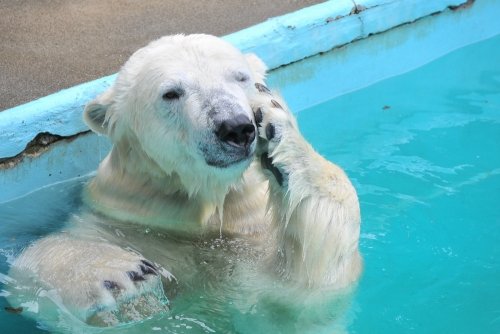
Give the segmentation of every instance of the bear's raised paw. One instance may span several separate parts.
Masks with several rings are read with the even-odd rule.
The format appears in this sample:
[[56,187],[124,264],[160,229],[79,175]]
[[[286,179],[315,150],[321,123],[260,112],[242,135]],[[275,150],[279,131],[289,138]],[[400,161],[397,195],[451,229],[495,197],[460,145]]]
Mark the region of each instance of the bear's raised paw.
[[[296,120],[282,99],[271,92],[264,84],[256,83],[255,86],[258,92],[256,99],[253,102],[253,108],[255,119],[259,132],[259,148],[257,153],[260,159],[263,169],[270,172],[280,187],[287,187],[288,181],[288,177],[291,171],[290,165],[287,165],[286,160],[291,160],[282,154],[290,155],[297,150],[286,150],[296,142],[297,137],[300,137]],[[303,143],[303,140],[298,141]]]

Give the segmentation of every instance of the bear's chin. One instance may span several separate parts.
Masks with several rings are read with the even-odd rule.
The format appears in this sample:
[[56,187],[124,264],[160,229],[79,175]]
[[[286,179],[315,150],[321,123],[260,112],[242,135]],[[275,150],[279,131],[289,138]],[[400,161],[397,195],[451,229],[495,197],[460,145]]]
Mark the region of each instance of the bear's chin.
[[213,163],[213,162],[206,161],[206,164],[210,170],[206,173],[212,175],[212,178],[217,179],[223,183],[233,183],[237,182],[241,179],[243,174],[250,166],[253,160],[253,155],[249,155],[240,159],[229,162],[220,163],[220,162]]
[[211,159],[205,158],[205,161],[208,166],[219,169],[224,169],[237,168],[241,165],[243,165],[247,167],[250,163],[252,159],[252,155],[250,153],[249,155],[243,156],[240,158],[232,161],[228,161],[217,159]]
[[248,166],[252,160],[255,153],[256,143],[254,140],[248,147],[239,147],[218,141],[213,140],[211,141],[204,141],[198,145],[199,154],[203,159],[206,165],[212,168],[221,169],[240,169],[241,164],[242,165]]

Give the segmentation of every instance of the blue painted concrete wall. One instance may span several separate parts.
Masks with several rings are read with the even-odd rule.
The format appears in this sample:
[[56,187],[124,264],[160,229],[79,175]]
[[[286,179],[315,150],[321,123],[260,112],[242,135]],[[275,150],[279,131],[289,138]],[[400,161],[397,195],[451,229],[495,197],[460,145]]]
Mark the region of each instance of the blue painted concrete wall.
[[336,97],[368,86],[384,79],[410,71],[459,48],[500,34],[500,0],[477,0],[472,7],[455,11],[447,11],[435,16],[429,16],[411,24],[403,25],[386,33],[374,35],[321,55],[274,70],[269,79],[270,86],[278,87],[293,110],[297,112]]

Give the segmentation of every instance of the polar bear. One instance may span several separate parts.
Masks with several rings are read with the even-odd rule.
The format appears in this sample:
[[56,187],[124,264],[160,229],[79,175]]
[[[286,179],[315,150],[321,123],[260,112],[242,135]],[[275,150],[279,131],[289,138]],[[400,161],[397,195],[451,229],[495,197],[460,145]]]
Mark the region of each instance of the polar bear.
[[[84,208],[71,219],[64,231],[42,238],[23,251],[13,264],[10,275],[19,279],[28,277],[48,291],[56,294],[59,305],[90,324],[110,325],[147,316],[168,309],[168,299],[175,298],[168,283],[190,279],[186,272],[198,265],[185,249],[185,240],[195,240],[195,248],[215,238],[243,240],[246,246],[235,251],[240,260],[242,253],[259,253],[251,262],[252,267],[289,285],[313,289],[319,287],[342,289],[355,282],[361,272],[362,262],[358,248],[360,213],[356,191],[342,169],[321,157],[301,135],[295,119],[282,99],[268,89],[264,83],[266,67],[256,55],[245,55],[224,40],[207,34],[165,36],[153,42],[134,53],[121,69],[113,86],[86,106],[83,119],[94,132],[110,137],[113,147],[84,191]],[[147,226],[175,237],[165,238],[148,236],[137,232],[136,226]],[[243,267],[251,264],[243,261]]]

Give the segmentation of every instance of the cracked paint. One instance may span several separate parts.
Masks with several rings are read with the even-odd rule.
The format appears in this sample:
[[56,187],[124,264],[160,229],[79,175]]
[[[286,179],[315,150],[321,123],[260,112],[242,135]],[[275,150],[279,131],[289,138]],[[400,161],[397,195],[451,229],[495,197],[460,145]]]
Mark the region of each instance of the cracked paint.
[[0,169],[8,169],[16,167],[19,164],[26,158],[35,158],[41,155],[46,152],[54,145],[58,143],[63,142],[69,143],[80,136],[85,135],[92,131],[88,130],[73,135],[67,136],[63,136],[55,134],[48,132],[43,132],[39,133],[27,144],[25,149],[17,155],[10,157],[0,158]]

